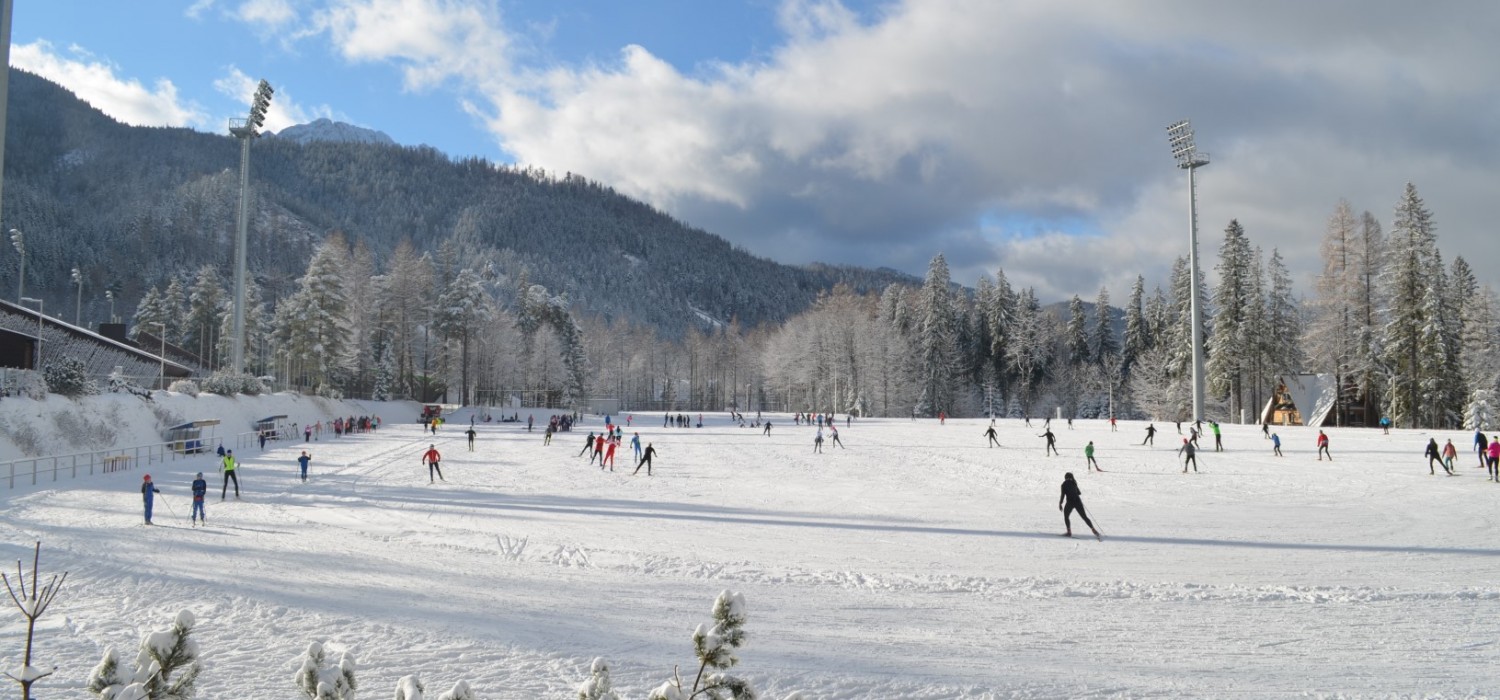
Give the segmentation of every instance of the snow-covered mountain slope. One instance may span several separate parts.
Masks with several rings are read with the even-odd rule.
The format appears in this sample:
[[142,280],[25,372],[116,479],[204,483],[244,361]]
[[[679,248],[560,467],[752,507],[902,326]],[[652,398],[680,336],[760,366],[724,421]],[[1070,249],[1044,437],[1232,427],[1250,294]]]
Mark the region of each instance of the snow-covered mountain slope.
[[[211,458],[150,467],[162,493],[154,527],[141,526],[140,470],[0,492],[0,558],[30,558],[30,543],[41,539],[43,571],[70,571],[64,591],[38,633],[37,658],[60,669],[36,689],[41,697],[85,697],[84,679],[107,644],[127,649],[185,608],[196,614],[205,665],[199,697],[294,697],[292,660],[314,639],[357,656],[362,697],[387,695],[402,675],[418,673],[433,694],[464,678],[489,699],[571,698],[595,655],[610,660],[621,697],[642,698],[680,666],[689,682],[696,671],[689,638],[723,588],[746,595],[749,637],[736,670],[772,699],[799,688],[822,700],[922,698],[1402,696],[1483,697],[1500,687],[1493,646],[1500,637],[1496,485],[1464,448],[1456,477],[1421,474],[1425,432],[1331,429],[1333,463],[1314,458],[1315,429],[1278,428],[1287,456],[1277,459],[1256,426],[1224,426],[1225,452],[1202,451],[1199,473],[1182,474],[1171,423],[1146,447],[1141,422],[1053,424],[1063,455],[1044,458],[1040,429],[1001,420],[998,448],[985,448],[984,420],[839,420],[843,448],[813,454],[814,431],[777,415],[770,436],[709,413],[702,429],[661,428],[661,414],[635,416],[613,473],[577,455],[596,418],[546,444],[522,424],[478,422],[476,450],[466,447],[467,413],[459,412],[436,437],[392,418],[375,434],[270,445],[243,455],[243,500],[221,500],[214,480],[206,529],[188,527],[188,481],[197,470],[217,479]],[[1078,476],[1085,504],[1106,538],[1063,539],[1058,487],[1066,470]],[[0,665],[17,665],[24,626],[12,611],[0,633]],[[635,431],[659,450],[653,476],[634,475],[628,440]],[[430,443],[442,451],[444,480],[432,486],[418,458]],[[1105,473],[1087,473],[1081,449],[1091,440]],[[310,481],[294,478],[301,449],[313,452]],[[1468,434],[1436,436],[1468,448]]]
[[278,138],[285,139],[305,144],[316,141],[363,143],[391,145],[395,145],[394,140],[382,132],[324,118],[320,118],[312,122],[288,127],[274,134]]

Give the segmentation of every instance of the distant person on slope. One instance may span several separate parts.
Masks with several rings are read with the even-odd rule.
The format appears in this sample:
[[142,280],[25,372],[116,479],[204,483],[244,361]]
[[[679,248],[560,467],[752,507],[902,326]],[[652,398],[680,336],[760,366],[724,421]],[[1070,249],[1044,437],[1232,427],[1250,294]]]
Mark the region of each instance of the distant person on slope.
[[477,433],[472,423],[471,426],[466,432],[468,447],[468,451],[473,452],[474,448],[475,440]]
[[1487,472],[1493,481],[1500,482],[1500,435],[1490,441],[1488,445],[1488,451]]
[[988,440],[987,447],[998,447],[1002,445],[998,442],[996,430],[993,423],[984,433]]
[[821,427],[818,427],[814,443],[814,453],[821,453],[824,440],[823,431]]
[[221,463],[220,469],[224,476],[221,492],[221,501],[227,497],[227,490],[229,482],[233,480],[236,492],[236,498],[240,499],[240,493],[237,475],[237,462],[232,450],[228,450]]
[[1157,431],[1154,427],[1154,424],[1148,424],[1146,431],[1146,437],[1140,445],[1144,446],[1149,444],[1154,446],[1154,436]]
[[1476,453],[1478,454],[1481,467],[1486,466],[1487,455],[1489,443],[1482,431],[1476,430],[1474,442]]
[[767,420],[764,425],[763,435],[768,436],[770,435],[772,426],[772,422],[769,420]]
[[1066,473],[1061,488],[1061,493],[1059,503],[1059,510],[1063,512],[1066,530],[1063,536],[1072,537],[1071,523],[1070,518],[1072,511],[1076,510],[1085,523],[1089,526],[1096,538],[1102,540],[1102,536],[1093,525],[1084,508],[1081,498],[1081,493],[1072,473]]
[[205,526],[206,524],[206,514],[204,508],[204,502],[206,494],[207,484],[202,472],[197,472],[196,477],[191,484],[192,502],[192,516],[193,525],[196,526],[200,519]]
[[306,482],[308,468],[311,458],[310,454],[305,449],[297,459],[300,467],[300,477],[302,482]]
[[1318,455],[1318,461],[1322,461],[1324,454],[1328,456],[1329,461],[1332,461],[1331,454],[1329,451],[1329,438],[1321,429],[1317,437]]
[[1450,438],[1443,448],[1443,460],[1449,472],[1454,474],[1456,455],[1456,448]]
[[144,508],[144,524],[148,525],[152,525],[152,516],[154,501],[154,495],[161,492],[154,485],[149,474],[143,476],[143,483],[141,490],[143,496]]
[[1273,445],[1273,455],[1280,457],[1284,456],[1281,450],[1281,442],[1278,434],[1272,433],[1270,437]]
[[1442,462],[1440,450],[1435,438],[1431,438],[1425,449],[1424,454],[1429,460],[1430,475],[1435,475],[1434,462],[1443,467],[1449,476],[1456,475],[1448,466]]
[[1194,472],[1198,472],[1196,460],[1196,448],[1190,440],[1184,439],[1182,446],[1177,453],[1184,458],[1184,462],[1183,473],[1187,473],[1190,463]]
[[830,419],[828,425],[831,435],[831,443],[838,446],[842,449],[846,449],[839,436],[840,435]]
[[1220,425],[1216,422],[1210,421],[1210,427],[1213,433],[1215,442],[1215,451],[1219,452],[1223,451]]
[[[436,449],[434,444],[430,444],[429,450],[424,453],[423,460],[429,467],[429,473],[430,483],[435,483],[436,480],[445,480],[440,469],[440,453]],[[433,478],[435,473],[436,479]]]
[[1038,436],[1046,438],[1046,444],[1044,450],[1044,455],[1059,455],[1055,445],[1055,436],[1048,427],[1044,433]]
[[1094,455],[1095,449],[1093,441],[1089,441],[1085,448],[1084,452],[1086,457],[1086,463],[1090,471],[1091,470],[1096,470],[1100,472],[1105,471],[1099,467]]
[[643,464],[646,468],[649,476],[651,476],[651,471],[652,459],[656,452],[652,444],[648,442],[641,459],[632,475],[636,475]]
[[639,438],[639,432],[634,432],[631,442],[635,458],[639,461],[642,454],[641,442]]
[[590,451],[593,447],[595,440],[595,434],[591,430],[586,439],[584,448],[578,454],[578,456],[582,456]]

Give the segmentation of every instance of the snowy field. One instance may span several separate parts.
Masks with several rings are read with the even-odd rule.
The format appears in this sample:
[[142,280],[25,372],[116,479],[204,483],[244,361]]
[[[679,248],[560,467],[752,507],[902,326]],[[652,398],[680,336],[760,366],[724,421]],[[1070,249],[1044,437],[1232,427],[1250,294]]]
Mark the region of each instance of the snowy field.
[[[32,541],[43,540],[43,571],[69,571],[65,589],[39,633],[38,659],[60,670],[37,687],[42,698],[81,698],[86,676],[107,644],[132,649],[145,631],[165,627],[180,608],[195,612],[204,656],[201,698],[294,698],[293,660],[310,640],[328,640],[358,657],[363,698],[389,697],[398,676],[419,673],[432,696],[466,678],[484,699],[570,698],[594,655],[610,660],[621,696],[640,699],[678,666],[695,672],[689,636],[723,588],[745,594],[750,637],[739,670],[769,699],[800,689],[823,699],[942,698],[1387,696],[1486,697],[1500,694],[1500,491],[1475,465],[1470,433],[1433,434],[1460,446],[1460,477],[1422,474],[1426,432],[1331,429],[1333,462],[1314,459],[1314,429],[1281,428],[1286,458],[1275,458],[1256,426],[1224,426],[1227,453],[1202,452],[1200,474],[1180,474],[1174,425],[1161,423],[1155,447],[1143,447],[1144,422],[1053,424],[1063,455],[1044,458],[1040,429],[1000,420],[1001,449],[985,447],[986,420],[863,420],[839,431],[848,448],[812,454],[813,430],[777,415],[770,437],[710,414],[703,429],[661,428],[662,415],[637,415],[634,429],[659,449],[655,476],[632,476],[628,443],[615,473],[602,472],[577,454],[596,417],[547,446],[516,424],[480,424],[477,452],[463,446],[468,413],[459,413],[437,438],[447,482],[430,485],[418,457],[431,439],[391,414],[379,433],[315,442],[310,482],[294,479],[299,442],[244,455],[242,501],[220,503],[212,459],[150,467],[162,490],[154,528],[141,525],[140,470],[4,492],[3,559],[29,558]],[[1063,538],[1057,495],[1064,471],[1073,471],[1105,539]],[[188,482],[198,469],[210,473],[209,528],[188,527]],[[16,665],[23,627],[9,610],[0,640],[7,669]],[[1087,473],[1081,449],[1091,439],[1106,473]]]

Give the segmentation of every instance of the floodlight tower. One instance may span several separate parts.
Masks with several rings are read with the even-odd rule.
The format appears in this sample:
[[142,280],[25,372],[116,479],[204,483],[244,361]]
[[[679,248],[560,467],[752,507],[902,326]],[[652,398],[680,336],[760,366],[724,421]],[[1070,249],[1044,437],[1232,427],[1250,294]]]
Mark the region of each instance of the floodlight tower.
[[1193,130],[1188,120],[1182,120],[1167,127],[1169,142],[1178,168],[1188,170],[1190,248],[1189,253],[1190,278],[1191,340],[1192,347],[1193,421],[1202,421],[1204,416],[1203,409],[1205,398],[1202,301],[1199,297],[1199,267],[1197,259],[1198,241],[1197,230],[1195,169],[1209,164],[1209,154],[1196,151]]
[[247,235],[250,200],[249,193],[249,153],[251,140],[258,136],[257,129],[263,125],[274,90],[266,80],[261,80],[253,97],[248,117],[244,120],[232,119],[229,125],[230,133],[241,140],[240,189],[240,199],[236,233],[232,349],[232,368],[235,373],[244,373],[244,346],[246,262]]

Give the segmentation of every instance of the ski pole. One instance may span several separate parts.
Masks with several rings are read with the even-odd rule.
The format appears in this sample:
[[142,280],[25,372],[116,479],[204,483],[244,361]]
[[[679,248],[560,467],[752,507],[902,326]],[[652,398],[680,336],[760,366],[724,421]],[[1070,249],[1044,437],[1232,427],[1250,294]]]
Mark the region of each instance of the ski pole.
[[158,497],[161,501],[163,505],[165,505],[174,518],[176,517],[175,510],[171,507],[169,502],[165,498],[160,498],[161,494],[158,492]]

